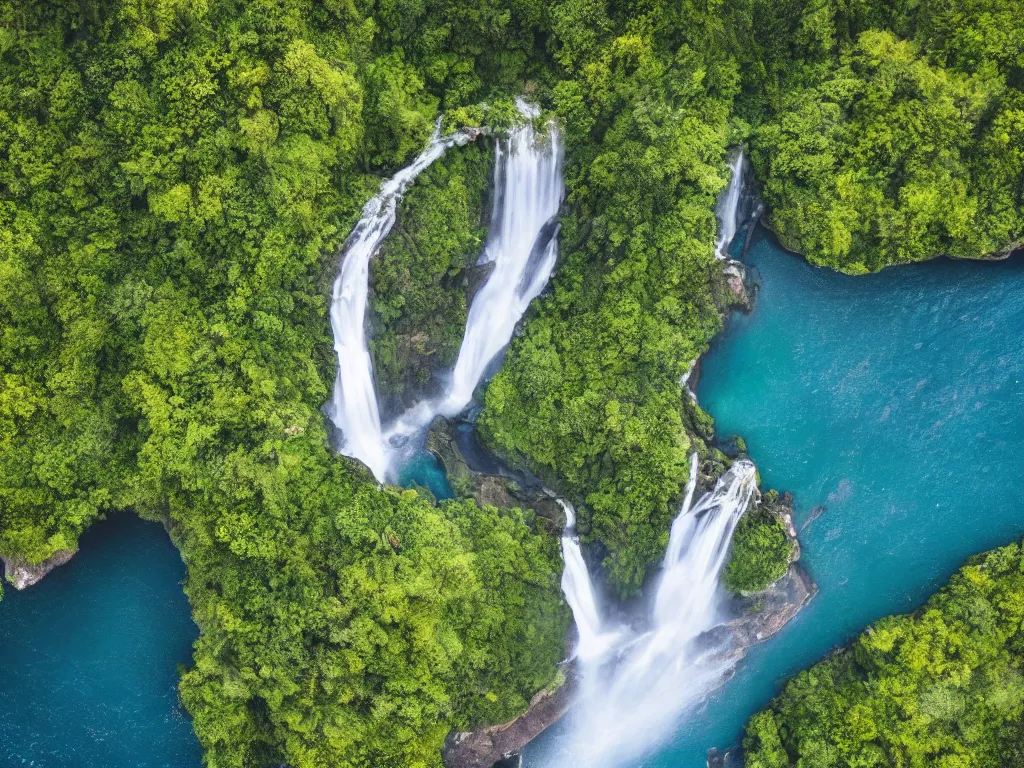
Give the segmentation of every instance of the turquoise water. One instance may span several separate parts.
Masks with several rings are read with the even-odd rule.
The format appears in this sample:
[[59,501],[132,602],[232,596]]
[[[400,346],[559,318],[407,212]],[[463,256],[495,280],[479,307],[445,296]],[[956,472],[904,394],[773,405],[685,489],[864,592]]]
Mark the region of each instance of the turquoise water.
[[[752,650],[737,675],[683,723],[671,744],[635,764],[649,768],[704,768],[707,748],[736,744],[746,719],[771,699],[786,678],[816,661],[881,616],[910,610],[921,604],[970,555],[1024,536],[1024,505],[1018,484],[1024,473],[1024,351],[1024,259],[995,263],[934,262],[888,270],[876,275],[851,277],[811,267],[761,234],[748,257],[761,274],[762,288],[752,316],[734,315],[704,360],[698,400],[715,417],[719,435],[742,434],[766,486],[795,493],[797,528],[807,523],[812,508],[825,504],[825,511],[801,532],[805,565],[822,591],[781,634]],[[526,764],[534,768],[547,765],[560,737],[555,728],[529,749]]]
[[143,522],[133,515],[119,515],[90,529],[81,539],[81,551],[66,565],[50,573],[43,581],[21,593],[8,587],[0,604],[0,766],[33,766],[37,768],[157,768],[198,768],[202,756],[189,719],[177,701],[178,665],[190,665],[191,646],[198,634],[180,584],[186,574],[182,561],[160,524]]
[[406,488],[410,488],[417,485],[429,489],[438,500],[450,499],[455,496],[446,474],[444,468],[434,455],[428,451],[423,450],[416,453],[403,465],[399,473],[399,485]]

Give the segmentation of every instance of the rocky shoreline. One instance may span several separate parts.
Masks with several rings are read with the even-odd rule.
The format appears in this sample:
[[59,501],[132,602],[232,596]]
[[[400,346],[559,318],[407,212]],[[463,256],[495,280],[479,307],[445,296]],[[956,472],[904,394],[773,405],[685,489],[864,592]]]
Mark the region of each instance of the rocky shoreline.
[[56,552],[48,558],[36,564],[32,564],[23,559],[14,557],[8,558],[0,557],[4,565],[4,576],[7,582],[17,590],[23,590],[38,583],[51,571],[69,562],[76,553],[78,549],[64,549]]
[[570,708],[578,686],[578,675],[574,662],[567,662],[562,675],[553,685],[534,696],[527,711],[518,717],[506,723],[484,728],[471,732],[452,732],[447,738],[441,754],[446,768],[489,768],[505,760],[513,761],[527,744],[560,719]]

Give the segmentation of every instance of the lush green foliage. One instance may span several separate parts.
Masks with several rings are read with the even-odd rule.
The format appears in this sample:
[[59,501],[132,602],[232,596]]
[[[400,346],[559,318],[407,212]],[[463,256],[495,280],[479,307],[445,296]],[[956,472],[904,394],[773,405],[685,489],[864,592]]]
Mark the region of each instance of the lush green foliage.
[[563,220],[562,259],[552,290],[511,348],[501,372],[490,384],[479,424],[487,440],[501,452],[557,479],[560,488],[583,502],[579,522],[587,540],[603,548],[608,576],[621,591],[634,592],[641,586],[648,566],[662,554],[692,445],[684,426],[684,402],[679,379],[720,326],[710,291],[715,195],[722,188],[728,114],[737,86],[736,66],[722,51],[727,42],[724,17],[685,5],[651,2],[641,14],[634,7],[615,9],[592,3],[556,2],[552,7],[557,59],[567,74],[554,88],[554,101],[566,131],[568,210]]
[[461,503],[437,509],[415,495],[384,492],[328,449],[321,412],[334,371],[323,283],[335,248],[379,182],[369,174],[420,149],[442,104],[456,108],[482,96],[481,83],[516,77],[534,40],[519,25],[536,23],[541,6],[396,2],[374,19],[356,4],[296,1],[84,2],[0,2],[0,553],[39,560],[74,543],[85,525],[108,510],[128,508],[168,521],[190,569],[186,586],[202,636],[181,690],[211,766],[436,765],[448,729],[509,717],[554,676],[568,617],[558,592],[558,542],[532,533],[525,516]]
[[184,676],[181,689],[211,766],[246,766],[285,762],[292,766],[429,766],[438,764],[441,744],[450,729],[506,720],[525,709],[532,694],[549,682],[560,656],[568,616],[557,590],[561,564],[556,538],[532,534],[520,511],[502,514],[469,501],[447,502],[438,510],[413,491],[379,493],[371,483],[352,483],[336,465],[311,475],[309,461],[297,463],[287,490],[304,512],[269,541],[239,527],[215,529],[212,538],[226,543],[230,554],[187,538],[183,549],[191,574],[187,589],[203,633],[197,647],[195,668]]
[[[336,249],[383,175],[420,149],[442,111],[448,124],[463,121],[508,121],[508,97],[525,90],[554,108],[567,139],[567,196],[558,274],[488,390],[480,426],[493,447],[534,469],[580,501],[580,525],[620,592],[635,592],[662,551],[704,415],[681,393],[680,377],[719,327],[712,255],[714,197],[723,186],[725,145],[748,135],[776,228],[815,260],[853,271],[939,254],[980,255],[1020,238],[1024,137],[1022,17],[1016,0],[928,0],[906,3],[771,0],[701,3],[504,0],[354,0],[138,0],[0,0],[0,553],[37,561],[74,544],[86,525],[109,510],[130,508],[169,522],[189,566],[188,591],[203,635],[181,689],[212,766],[433,765],[447,729],[508,717],[552,677],[567,616],[557,592],[558,547],[531,532],[529,515],[453,502],[436,509],[417,496],[383,490],[329,451],[320,411],[334,367],[324,293]],[[423,176],[374,272],[375,354],[385,381],[425,376],[427,362],[407,366],[403,343],[425,359],[449,360],[465,317],[466,261],[479,250],[489,154],[483,146],[461,150]],[[777,562],[777,537],[757,528],[738,535],[737,550]]]
[[851,647],[799,674],[769,707],[749,720],[744,743],[747,768],[839,768],[897,766],[940,768],[1000,768],[1018,764],[1024,749],[1020,725],[1024,710],[1024,556],[1020,545],[1014,544],[972,559],[917,613],[880,620],[856,640]]
[[772,225],[785,245],[806,254],[811,261],[851,272],[873,271],[891,264],[925,259],[942,254],[973,259],[1010,250],[1024,238],[1024,18],[1018,0],[975,0],[966,4],[940,0],[911,4],[821,2],[809,4],[760,0],[755,6],[755,33],[765,58],[756,66],[745,105],[755,126],[751,136],[752,160],[760,178]]
[[486,234],[486,216],[493,157],[491,146],[482,139],[465,147],[454,149],[421,174],[400,205],[394,230],[371,263],[371,350],[378,393],[385,411],[424,394],[433,374],[454,365],[465,328],[469,293],[486,273],[472,268],[481,252]]
[[733,536],[730,558],[723,574],[723,583],[729,589],[738,592],[754,592],[762,590],[783,576],[787,570],[793,550],[793,545],[787,537],[784,523],[772,507],[778,494],[771,490],[760,504],[748,512],[738,523]]

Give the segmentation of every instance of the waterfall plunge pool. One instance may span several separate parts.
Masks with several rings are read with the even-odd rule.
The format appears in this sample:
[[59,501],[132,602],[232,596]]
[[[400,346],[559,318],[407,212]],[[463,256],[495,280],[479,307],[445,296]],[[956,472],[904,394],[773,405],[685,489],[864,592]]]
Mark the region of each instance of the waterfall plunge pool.
[[422,450],[417,452],[401,465],[398,474],[398,484],[404,488],[423,487],[430,491],[438,501],[454,498],[454,493],[442,464],[433,454],[426,450]]
[[[747,718],[770,700],[787,678],[818,660],[881,616],[914,610],[971,555],[1024,536],[1024,505],[1015,484],[1024,466],[1024,357],[1018,335],[1024,324],[1024,257],[998,262],[957,262],[945,259],[853,277],[814,267],[781,249],[767,232],[757,232],[747,260],[760,274],[761,289],[752,315],[733,315],[703,361],[697,396],[716,421],[718,435],[742,434],[763,478],[763,487],[794,492],[805,566],[820,586],[820,594],[777,636],[751,650],[735,676],[680,722],[673,741],[626,765],[635,768],[705,768],[707,749],[737,744]],[[564,723],[549,730],[526,750],[527,768],[584,767],[562,748],[570,742]]]

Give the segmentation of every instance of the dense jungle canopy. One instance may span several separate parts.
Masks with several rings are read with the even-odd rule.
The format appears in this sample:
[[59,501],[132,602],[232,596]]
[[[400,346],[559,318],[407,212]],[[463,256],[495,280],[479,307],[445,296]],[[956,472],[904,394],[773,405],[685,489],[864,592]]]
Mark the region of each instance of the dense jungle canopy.
[[1024,567],[1020,544],[1013,544],[974,558],[915,614],[889,617],[875,623],[848,648],[794,677],[769,708],[755,715],[748,724],[744,743],[746,768],[869,768],[887,766],[934,766],[938,768],[1003,768],[1024,762],[1024,677],[1023,673]]
[[[186,589],[202,634],[180,688],[210,766],[435,766],[447,731],[509,718],[555,677],[569,617],[558,590],[558,542],[536,529],[530,510],[500,510],[463,500],[435,504],[411,491],[380,489],[361,468],[331,452],[322,414],[335,366],[325,307],[338,247],[381,181],[420,150],[435,125],[507,125],[512,97],[525,93],[561,122],[568,147],[560,259],[551,290],[537,303],[487,392],[479,427],[489,446],[579,501],[581,531],[619,592],[635,594],[663,551],[692,450],[706,451],[710,420],[682,393],[680,378],[720,327],[713,204],[726,182],[726,150],[746,141],[773,227],[784,243],[816,262],[854,273],[942,254],[976,258],[1007,250],[1024,237],[1024,17],[1019,0],[603,2],[599,0],[380,0],[0,0],[0,556],[34,562],[70,548],[93,520],[124,509],[167,522],[189,568]],[[443,360],[466,304],[460,274],[480,239],[490,154],[483,144],[465,148],[422,180],[403,215],[405,240],[393,243],[374,279],[378,362],[395,367],[400,343],[439,300],[452,312],[427,330]]]

